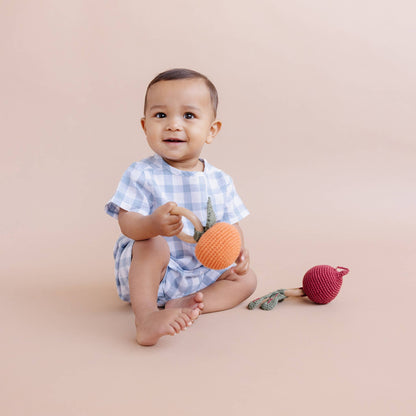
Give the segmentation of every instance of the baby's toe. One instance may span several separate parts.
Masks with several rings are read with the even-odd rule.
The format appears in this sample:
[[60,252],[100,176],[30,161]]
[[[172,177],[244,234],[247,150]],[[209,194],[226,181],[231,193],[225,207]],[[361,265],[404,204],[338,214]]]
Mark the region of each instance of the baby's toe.
[[197,309],[193,309],[189,311],[188,312],[187,314],[192,321],[196,320],[199,316],[200,313],[199,308],[195,308]]
[[177,321],[174,321],[170,323],[170,327],[173,328],[174,332],[174,334],[173,335],[178,333],[181,332],[182,329],[180,325]]
[[176,318],[176,321],[179,325],[181,329],[182,330],[186,329],[188,325],[188,324],[186,320],[186,314],[182,314]]
[[192,324],[192,320],[191,319],[186,313],[182,313],[180,318],[183,322],[185,326],[185,328],[190,325]]
[[203,301],[203,294],[200,292],[199,292],[195,294],[194,299],[195,302],[199,302],[198,303]]

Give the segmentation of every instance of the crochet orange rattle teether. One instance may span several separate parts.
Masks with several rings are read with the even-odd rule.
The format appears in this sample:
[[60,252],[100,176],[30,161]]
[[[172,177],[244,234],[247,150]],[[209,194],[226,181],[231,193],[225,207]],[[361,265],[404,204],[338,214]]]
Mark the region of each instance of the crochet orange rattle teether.
[[195,250],[195,254],[198,260],[207,268],[218,270],[225,269],[234,263],[240,254],[241,246],[241,238],[239,232],[233,225],[223,222],[216,223],[216,217],[210,199],[208,199],[207,214],[207,225],[204,227],[198,217],[191,211],[183,207],[176,207],[172,209],[171,213],[185,217],[192,223],[195,229],[194,237],[182,232],[176,236],[186,242],[196,244]]

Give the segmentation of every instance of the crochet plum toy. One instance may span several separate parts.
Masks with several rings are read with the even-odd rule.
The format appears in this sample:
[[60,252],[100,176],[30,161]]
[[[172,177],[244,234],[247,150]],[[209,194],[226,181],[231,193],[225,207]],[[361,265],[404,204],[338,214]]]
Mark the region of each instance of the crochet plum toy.
[[233,264],[239,256],[241,248],[241,238],[239,232],[233,225],[223,222],[216,223],[216,217],[210,199],[208,199],[207,214],[207,222],[205,228],[201,223],[198,217],[191,211],[183,207],[175,207],[170,213],[183,216],[189,220],[195,228],[194,237],[181,232],[177,237],[188,243],[196,244],[195,250],[195,254],[198,260],[207,268],[218,270],[224,269]]
[[264,310],[272,310],[276,305],[287,297],[292,297],[307,296],[309,299],[318,304],[326,304],[330,302],[336,297],[340,290],[343,280],[343,276],[349,272],[349,269],[342,267],[333,268],[327,265],[319,265],[308,270],[303,279],[303,287],[294,289],[281,289],[264,296],[256,299],[249,303],[248,309],[253,309],[260,305],[260,308]]

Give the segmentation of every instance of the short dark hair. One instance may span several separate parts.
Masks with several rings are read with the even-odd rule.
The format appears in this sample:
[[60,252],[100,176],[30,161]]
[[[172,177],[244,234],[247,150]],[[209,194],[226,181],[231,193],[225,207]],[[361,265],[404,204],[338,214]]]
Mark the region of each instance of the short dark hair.
[[151,86],[161,81],[165,81],[187,79],[202,79],[205,83],[209,90],[214,114],[214,117],[216,117],[218,104],[218,94],[216,88],[212,82],[204,75],[196,71],[188,69],[182,68],[175,68],[163,72],[157,75],[149,84],[146,91],[145,97],[144,108],[144,112],[146,109],[148,92]]

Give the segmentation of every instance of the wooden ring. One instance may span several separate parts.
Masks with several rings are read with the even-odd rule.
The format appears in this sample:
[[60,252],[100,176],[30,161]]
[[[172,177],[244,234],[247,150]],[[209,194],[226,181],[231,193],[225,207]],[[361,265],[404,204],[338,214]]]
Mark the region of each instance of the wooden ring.
[[[188,219],[193,225],[197,231],[202,232],[204,231],[204,227],[198,217],[191,211],[183,207],[176,206],[169,212],[174,215],[179,215],[184,217]],[[197,242],[192,236],[185,233],[182,231],[176,236],[183,241],[189,243],[196,244]]]

